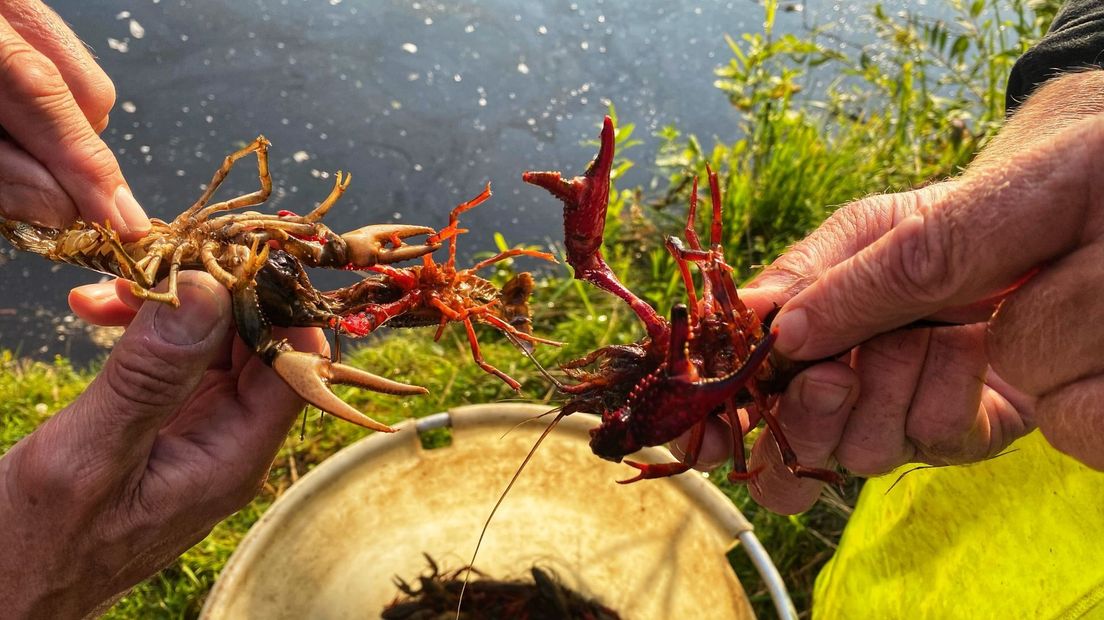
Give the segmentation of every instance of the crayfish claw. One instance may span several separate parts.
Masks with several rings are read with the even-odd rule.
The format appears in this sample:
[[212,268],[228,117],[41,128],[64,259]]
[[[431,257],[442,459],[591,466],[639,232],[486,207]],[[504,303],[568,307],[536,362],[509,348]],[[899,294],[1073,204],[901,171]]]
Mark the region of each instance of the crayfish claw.
[[296,351],[283,351],[273,359],[272,366],[283,380],[301,397],[309,403],[325,412],[351,423],[381,432],[395,432],[393,428],[368,417],[341,399],[331,391],[330,384],[350,385],[377,392],[395,395],[415,395],[429,393],[425,388],[394,381],[339,363],[335,363],[320,355]]
[[398,242],[405,238],[417,235],[433,235],[437,231],[428,227],[413,225],[391,224],[366,226],[351,232],[341,235],[348,248],[348,257],[351,267],[362,267],[399,262],[419,257],[432,252],[440,247],[441,243],[405,244],[388,247],[390,242]]
[[677,475],[690,470],[691,466],[687,464],[680,462],[653,464],[643,463],[629,460],[625,460],[624,463],[640,471],[636,476],[631,478],[617,481],[618,484],[627,485],[642,480],[663,478]]

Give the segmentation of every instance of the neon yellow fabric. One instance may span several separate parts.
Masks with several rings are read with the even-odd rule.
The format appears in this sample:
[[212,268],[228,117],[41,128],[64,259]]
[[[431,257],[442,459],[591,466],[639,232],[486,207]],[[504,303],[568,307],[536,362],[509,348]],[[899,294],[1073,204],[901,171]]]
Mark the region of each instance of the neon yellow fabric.
[[1104,473],[1096,472],[1052,449],[1037,431],[1017,442],[1010,453],[972,466],[923,469],[907,475],[887,493],[900,474],[912,467],[867,482],[835,555],[818,576],[814,592],[813,619],[890,618],[981,618],[1104,618]]

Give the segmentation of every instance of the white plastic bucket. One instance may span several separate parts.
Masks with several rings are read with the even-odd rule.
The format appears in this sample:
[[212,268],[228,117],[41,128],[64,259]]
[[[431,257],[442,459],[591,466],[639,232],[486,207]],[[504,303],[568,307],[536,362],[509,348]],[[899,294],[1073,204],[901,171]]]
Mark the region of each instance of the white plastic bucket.
[[[467,565],[487,514],[551,416],[521,424],[548,410],[546,406],[515,404],[469,406],[404,424],[396,434],[377,433],[340,451],[296,483],[257,522],[231,558],[205,604],[202,616],[205,620],[375,618],[400,593],[392,580],[397,576],[413,583],[428,570],[423,552],[434,558],[445,571]],[[615,482],[634,473],[628,466],[606,462],[591,454],[587,441],[597,418],[582,414],[567,417],[550,435],[504,501],[488,530],[474,567],[496,579],[527,579],[532,565],[550,570],[569,587],[596,598],[628,619],[715,618],[727,620],[754,617],[747,599],[724,554],[741,541],[767,582],[781,617],[797,617],[774,568],[752,533],[750,524],[722,493],[700,475],[690,474],[620,486]],[[418,431],[440,426],[452,427],[452,445],[432,450],[422,449]],[[668,451],[652,447],[633,456],[646,463],[671,461]]]

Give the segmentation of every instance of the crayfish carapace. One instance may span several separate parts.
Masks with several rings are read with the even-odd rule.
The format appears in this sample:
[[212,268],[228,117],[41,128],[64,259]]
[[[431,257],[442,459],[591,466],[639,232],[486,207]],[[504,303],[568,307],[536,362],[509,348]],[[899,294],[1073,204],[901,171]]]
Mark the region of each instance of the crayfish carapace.
[[[780,449],[783,462],[795,476],[838,482],[842,478],[835,472],[800,465],[771,409],[797,367],[770,351],[776,335],[740,299],[722,248],[722,220],[719,184],[712,171],[709,178],[713,205],[710,244],[704,248],[695,230],[697,183],[695,179],[685,231],[686,241],[668,236],[665,245],[677,263],[686,290],[687,303],[674,306],[669,322],[621,283],[602,257],[601,249],[609,197],[610,176],[614,155],[614,125],[608,116],[604,122],[599,153],[583,175],[566,181],[559,172],[526,172],[523,181],[545,188],[564,203],[565,249],[576,276],[624,300],[643,324],[647,335],[635,344],[606,346],[560,366],[572,382],[558,382],[558,388],[569,397],[560,415],[584,411],[601,414],[601,425],[592,432],[590,446],[596,455],[616,462],[642,447],[663,444],[691,432],[684,462],[649,464],[625,461],[640,472],[627,482],[680,474],[693,466],[701,450],[707,417],[725,415],[731,420],[734,467],[730,479],[745,482],[754,476],[746,469],[740,409],[750,407],[765,420]],[[696,265],[701,275],[701,292],[696,289],[689,265]]]
[[[176,282],[179,269],[205,270],[230,291],[238,333],[305,401],[341,419],[379,431],[395,430],[366,416],[331,392],[330,384],[343,384],[394,395],[425,394],[426,388],[394,381],[317,355],[293,350],[286,340],[273,338],[271,326],[332,328],[336,334],[363,336],[385,323],[399,327],[464,322],[477,363],[516,387],[516,383],[481,359],[471,323],[476,318],[505,332],[515,344],[544,341],[529,334],[527,301],[533,285],[530,274],[521,274],[501,290],[474,274],[481,267],[520,253],[551,258],[529,250],[511,250],[464,270],[455,270],[455,236],[465,231],[456,226],[459,213],[487,198],[489,187],[480,198],[455,209],[448,228],[439,233],[430,227],[392,224],[367,226],[339,236],[320,221],[347,189],[350,177],[338,172],[332,192],[313,211],[301,217],[292,213],[225,212],[258,205],[268,198],[272,185],[268,164],[269,142],[262,136],[226,158],[199,200],[171,222],[152,219],[150,233],[136,241],[124,242],[108,227],[79,220],[64,230],[0,219],[0,231],[16,248],[132,281],[132,292],[142,299],[179,306]],[[212,204],[212,197],[235,163],[250,154],[256,154],[261,187],[255,192]],[[305,267],[376,271],[354,285],[332,291],[320,291],[311,286]],[[429,256],[447,240],[450,244],[450,259],[440,266]],[[389,264],[422,257],[423,265],[399,269]],[[404,238],[427,234],[424,244],[405,244]],[[167,291],[153,290],[157,282],[167,278]]]

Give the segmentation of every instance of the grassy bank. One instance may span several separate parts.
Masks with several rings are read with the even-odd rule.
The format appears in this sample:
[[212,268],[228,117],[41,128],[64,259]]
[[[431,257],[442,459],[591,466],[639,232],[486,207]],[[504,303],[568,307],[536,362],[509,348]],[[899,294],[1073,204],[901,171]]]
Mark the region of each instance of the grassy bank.
[[[801,35],[777,35],[773,30],[775,2],[766,2],[764,31],[731,41],[732,58],[717,71],[718,96],[726,96],[742,115],[741,138],[709,145],[666,127],[657,163],[661,174],[660,190],[648,194],[627,187],[613,193],[607,229],[607,258],[624,280],[663,313],[681,299],[677,271],[660,243],[661,235],[682,226],[692,174],[702,175],[708,162],[723,178],[728,257],[744,278],[815,226],[838,204],[872,192],[905,189],[956,173],[997,128],[1003,116],[1004,81],[1013,61],[1049,23],[1054,3],[950,2],[961,18],[951,24],[875,9],[869,17],[879,44],[842,54],[831,32],[817,30]],[[293,428],[258,499],[225,522],[170,567],[135,588],[108,613],[109,618],[194,617],[224,563],[250,526],[295,480],[337,450],[364,435],[360,428],[311,416],[302,435]],[[437,344],[428,335],[389,337],[349,354],[353,364],[393,378],[427,385],[433,397],[401,399],[345,391],[348,401],[387,423],[464,404],[494,402],[514,395],[471,363],[463,332],[451,328]],[[781,518],[757,509],[744,488],[724,482],[723,470],[712,477],[753,522],[790,586],[799,609],[807,610],[814,577],[835,546],[858,488],[857,481],[841,495],[833,493],[806,514]],[[550,366],[604,344],[630,341],[640,336],[635,320],[624,306],[560,272],[545,278],[535,296],[536,332],[569,343],[562,351],[539,351],[540,360]],[[65,360],[43,363],[17,359],[6,352],[0,354],[0,450],[5,450],[80,393],[93,371],[73,369]],[[523,382],[523,393],[537,401],[553,398],[546,381],[514,350],[490,332],[482,339],[486,358]],[[731,558],[760,613],[769,616],[772,607],[755,571],[738,551]],[[620,171],[632,164],[632,119],[620,119]]]

